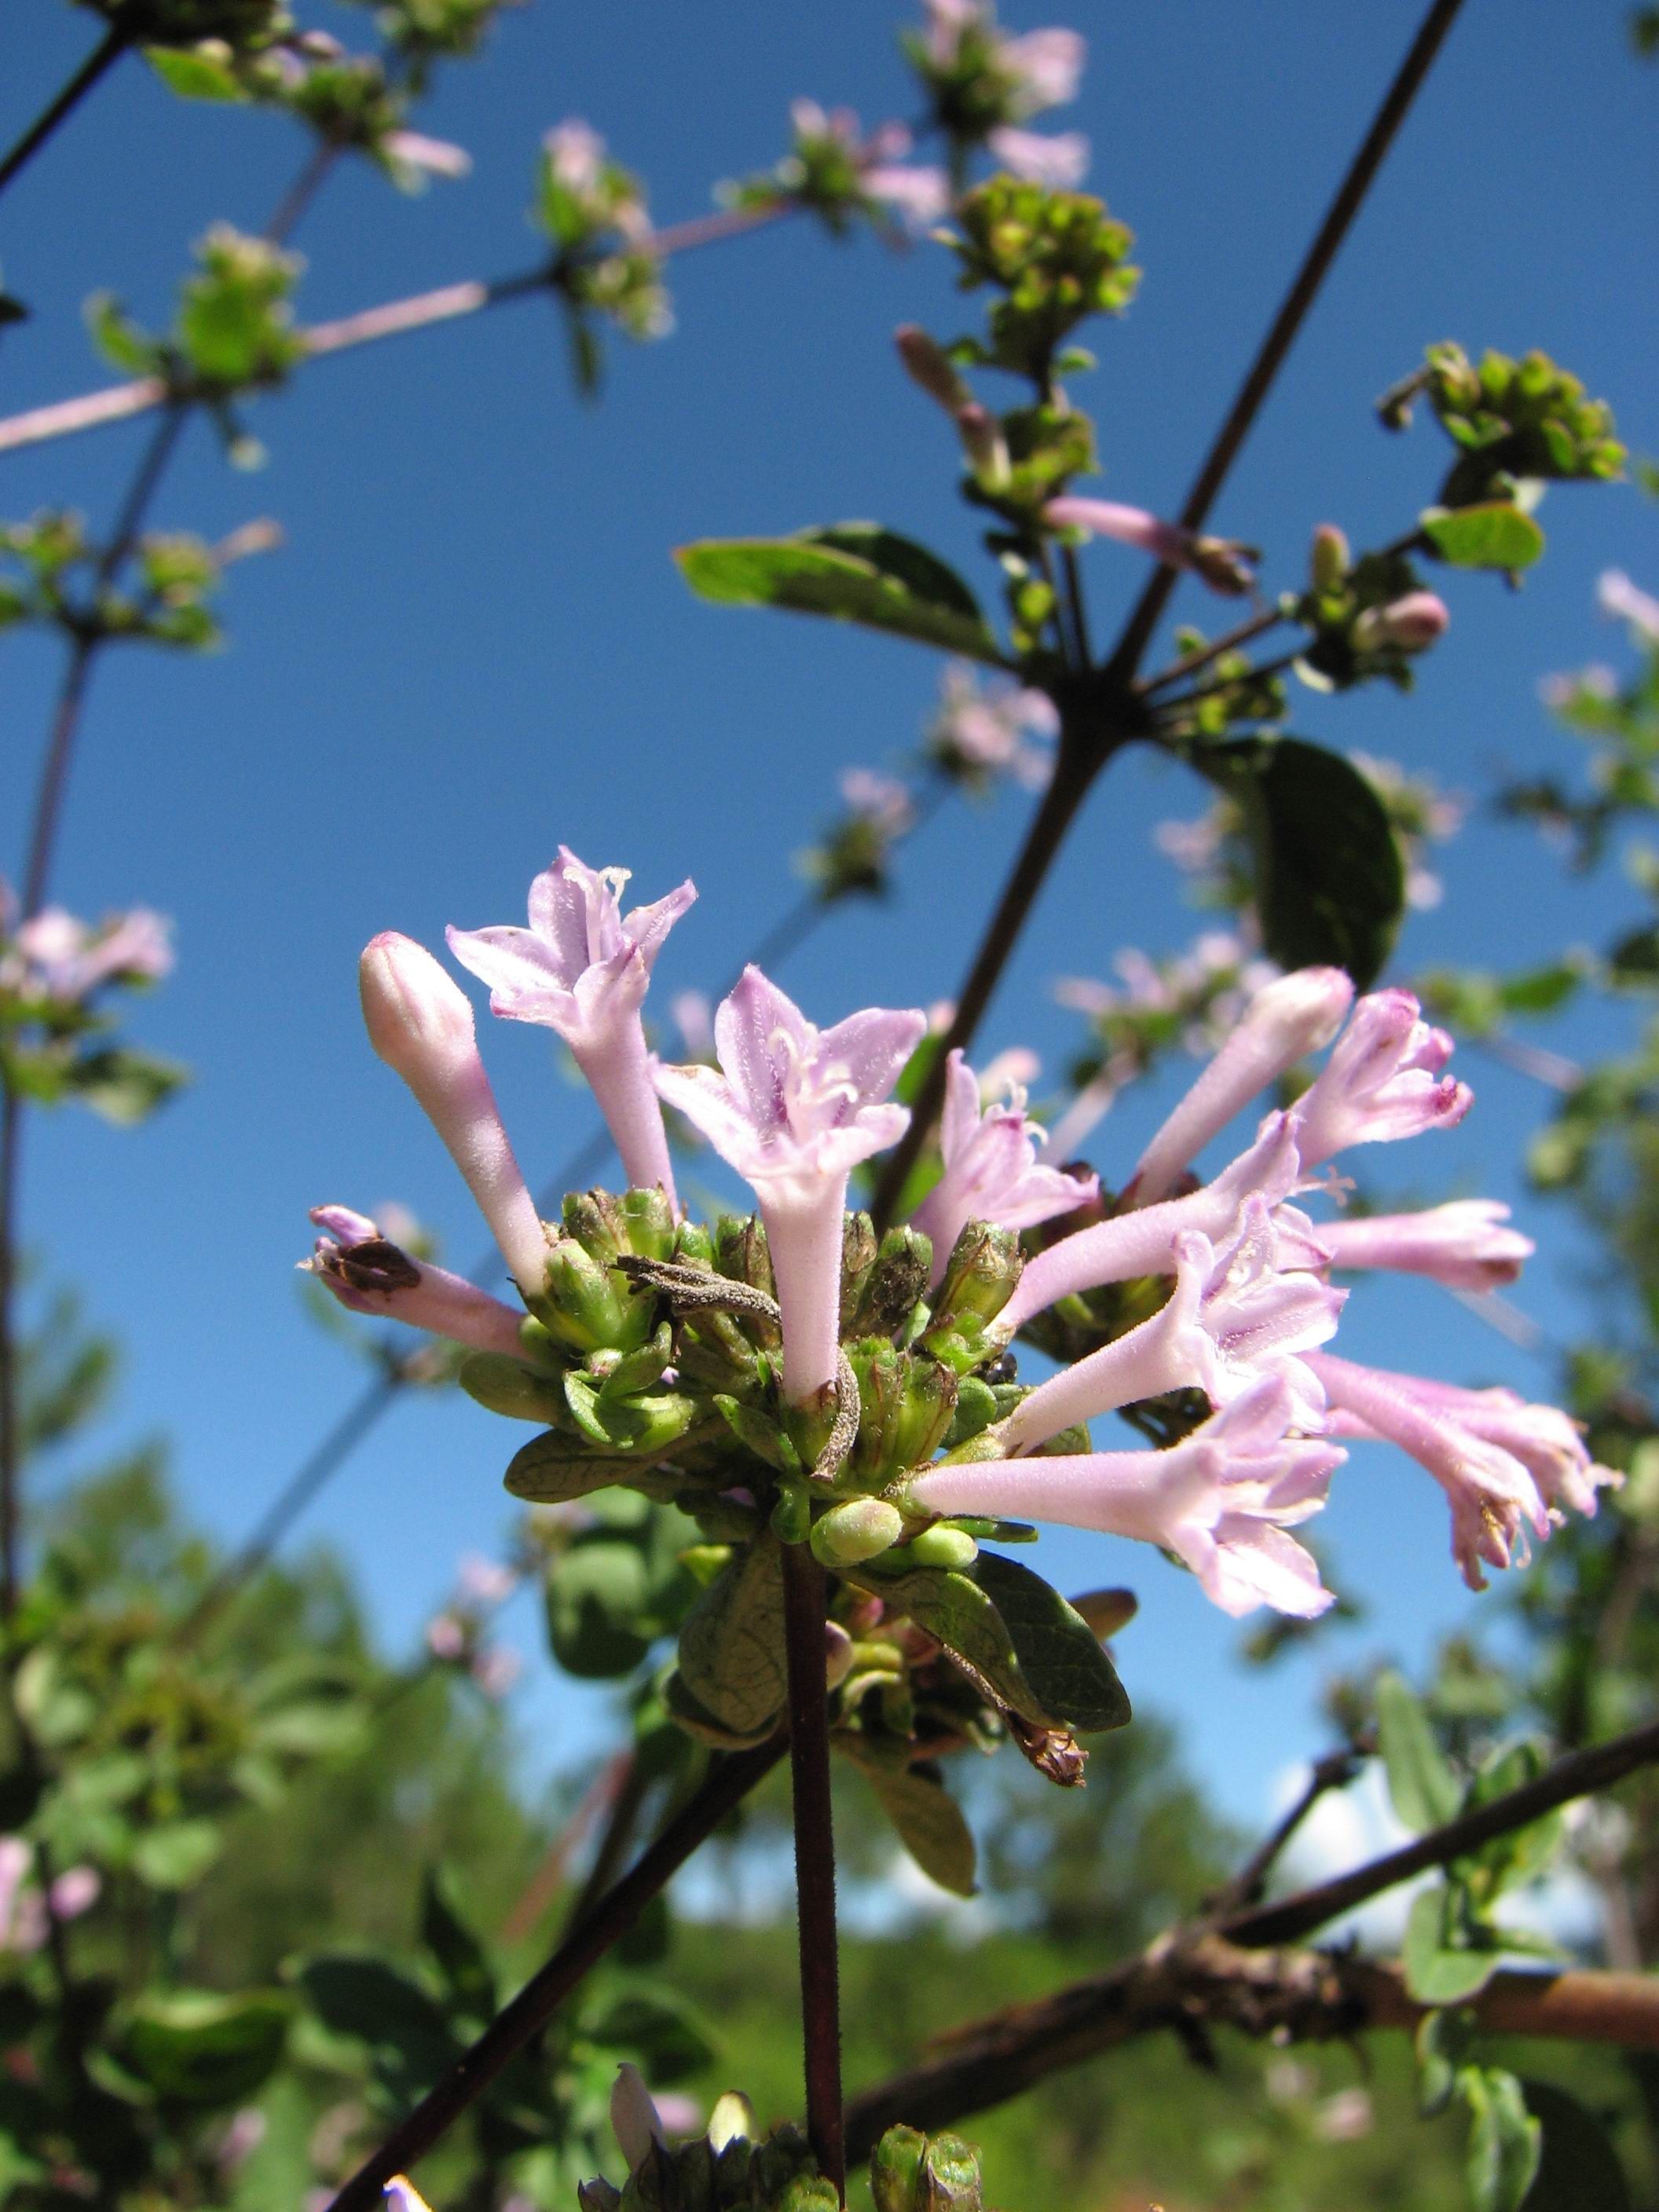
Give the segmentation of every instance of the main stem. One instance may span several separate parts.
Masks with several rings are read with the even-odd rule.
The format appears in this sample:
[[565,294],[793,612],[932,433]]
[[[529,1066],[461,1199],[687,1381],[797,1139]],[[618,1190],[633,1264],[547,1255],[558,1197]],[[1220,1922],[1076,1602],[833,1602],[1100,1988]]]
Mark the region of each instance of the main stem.
[[1069,758],[1064,745],[1054,776],[1030,824],[1024,842],[962,988],[949,1030],[934,1060],[903,1138],[888,1156],[872,1210],[879,1228],[890,1224],[908,1173],[932,1127],[943,1095],[949,1052],[969,1048],[1040,888],[1105,755]]
[[821,2170],[845,2203],[846,2172],[841,2056],[835,1869],[825,1656],[826,1585],[824,1571],[805,1544],[787,1544],[782,1553],[803,2031],[808,2136]]

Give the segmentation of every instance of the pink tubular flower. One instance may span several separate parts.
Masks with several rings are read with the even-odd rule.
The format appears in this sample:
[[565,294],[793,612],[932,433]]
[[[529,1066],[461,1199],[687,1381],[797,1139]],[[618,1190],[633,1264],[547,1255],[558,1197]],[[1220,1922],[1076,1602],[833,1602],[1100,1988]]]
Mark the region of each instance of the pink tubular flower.
[[1279,1112],[1266,1117],[1252,1146],[1210,1183],[1184,1198],[1170,1200],[1108,1218],[1063,1238],[1029,1261],[1000,1322],[1009,1331],[1062,1297],[1116,1281],[1175,1272],[1177,1238],[1195,1231],[1219,1243],[1235,1234],[1245,1201],[1259,1198],[1268,1209],[1279,1242],[1279,1259],[1285,1266],[1317,1271],[1329,1263],[1322,1237],[1299,1212],[1284,1202],[1300,1178],[1299,1158],[1290,1117]]
[[1353,999],[1352,984],[1339,969],[1315,967],[1291,971],[1259,988],[1217,1054],[1157,1133],[1141,1157],[1131,1185],[1133,1202],[1139,1206],[1163,1198],[1203,1147],[1248,1103],[1311,1051],[1324,1046],[1335,1035]]
[[1659,646],[1659,599],[1638,587],[1625,572],[1609,568],[1597,580],[1597,599],[1601,610],[1610,617],[1624,619],[1638,630],[1649,647]]
[[1231,541],[1192,532],[1132,505],[1068,495],[1047,502],[1042,518],[1053,529],[1076,529],[1140,549],[1164,565],[1192,571],[1218,592],[1231,596],[1248,591],[1253,577],[1245,549]]
[[1147,1541],[1175,1553],[1196,1573],[1207,1596],[1228,1613],[1240,1615],[1263,1603],[1300,1618],[1316,1617],[1333,1602],[1311,1556],[1285,1531],[1321,1509],[1331,1474],[1346,1456],[1339,1446],[1292,1437],[1293,1395],[1283,1376],[1267,1373],[1258,1379],[1188,1438],[1169,1449],[941,1466],[910,1484],[908,1500],[927,1510],[946,1514],[994,1514],[1054,1522]]
[[385,933],[373,939],[360,958],[359,980],[365,1023],[374,1052],[404,1079],[459,1168],[514,1278],[526,1295],[538,1295],[544,1287],[546,1246],[543,1228],[501,1121],[490,1085],[477,1051],[472,1009],[465,994],[423,948],[396,933]]
[[913,1224],[933,1241],[933,1282],[940,1280],[959,1232],[970,1218],[1018,1231],[1054,1218],[1098,1197],[1098,1182],[1092,1175],[1082,1178],[1037,1164],[1036,1153],[1047,1133],[1024,1113],[1025,1092],[1013,1085],[1006,1105],[990,1105],[981,1115],[980,1084],[961,1050],[949,1054],[946,1091],[940,1123],[944,1173],[915,1212]]
[[1180,1388],[1198,1388],[1218,1407],[1232,1402],[1264,1374],[1279,1375],[1286,1385],[1297,1426],[1322,1429],[1323,1393],[1303,1355],[1333,1335],[1347,1293],[1334,1290],[1314,1273],[1280,1266],[1279,1239],[1268,1206],[1258,1194],[1243,1203],[1233,1234],[1219,1246],[1200,1232],[1184,1231],[1174,1238],[1175,1287],[1166,1304],[1148,1321],[1037,1386],[1001,1423],[1000,1434],[1010,1454],[1027,1450],[1080,1421]]
[[454,957],[489,987],[491,1009],[497,1016],[550,1026],[564,1039],[595,1094],[632,1187],[661,1185],[672,1206],[677,1201],[665,1130],[653,1088],[640,1012],[655,960],[670,930],[696,897],[689,880],[662,899],[623,915],[618,900],[629,872],[619,869],[593,871],[562,846],[556,864],[534,879],[529,896],[529,929],[500,926],[467,933],[451,927],[447,935]]
[[1466,1199],[1413,1213],[1320,1223],[1316,1234],[1329,1252],[1334,1267],[1386,1269],[1427,1276],[1449,1287],[1479,1292],[1514,1282],[1536,1249],[1533,1240],[1507,1225],[1510,1207],[1493,1200]]
[[356,1313],[396,1320],[476,1349],[520,1358],[523,1350],[520,1332],[523,1316],[463,1278],[412,1258],[382,1237],[375,1222],[343,1206],[325,1206],[312,1210],[311,1219],[323,1231],[310,1258],[299,1263],[303,1270],[317,1276],[343,1307]]
[[[97,925],[88,924],[58,907],[41,909],[19,926],[5,958],[0,960],[0,976],[9,988],[65,1005],[79,1004],[107,982],[155,981],[169,974],[173,963],[169,922],[143,907],[110,916]],[[0,914],[0,929],[9,921],[9,914]]]
[[766,1228],[782,1316],[785,1393],[797,1402],[832,1381],[836,1374],[843,1207],[848,1176],[853,1166],[896,1142],[909,1121],[907,1109],[884,1102],[927,1026],[921,1012],[868,1009],[820,1032],[760,970],[750,965],[718,1011],[714,1026],[720,1071],[696,1066],[655,1069],[656,1086],[754,1188]]
[[1072,190],[1080,184],[1088,169],[1091,153],[1089,139],[1081,133],[1067,132],[1049,136],[1012,125],[1000,125],[990,131],[987,142],[988,149],[1000,167],[1016,177],[1057,190]]
[[853,814],[868,822],[889,840],[902,836],[914,826],[916,815],[910,787],[901,779],[865,768],[856,767],[845,770],[839,780],[842,797]]
[[1460,1122],[1474,1101],[1468,1087],[1442,1073],[1454,1048],[1448,1033],[1423,1022],[1418,1000],[1409,991],[1393,988],[1361,998],[1319,1076],[1292,1111],[1304,1167],[1316,1166],[1352,1145],[1403,1139]]
[[1409,592],[1382,606],[1369,609],[1360,615],[1354,626],[1354,642],[1362,652],[1390,647],[1409,653],[1426,650],[1443,635],[1449,624],[1450,616],[1443,602],[1433,592],[1424,590]]
[[520,1577],[518,1571],[507,1564],[495,1561],[475,1552],[462,1556],[458,1565],[457,1586],[463,1597],[480,1605],[493,1607],[504,1602],[517,1589]]
[[599,181],[605,164],[606,149],[605,138],[581,118],[572,117],[544,132],[542,143],[556,180],[570,191],[580,196],[591,191]]
[[895,210],[918,231],[942,220],[951,204],[949,180],[945,170],[935,167],[878,161],[862,170],[860,184],[866,196]]
[[[1549,1534],[1551,1518],[1537,1481],[1525,1460],[1500,1443],[1490,1441],[1467,1419],[1465,1401],[1482,1394],[1454,1393],[1449,1402],[1437,1385],[1421,1386],[1416,1378],[1363,1366],[1333,1355],[1311,1352],[1307,1359],[1326,1391],[1333,1433],[1393,1441],[1419,1462],[1445,1492],[1452,1510],[1452,1553],[1471,1589],[1486,1588],[1483,1564],[1503,1569],[1528,1559],[1527,1528],[1542,1539]],[[1541,1428],[1534,1449],[1544,1449]],[[1512,1416],[1512,1408],[1492,1409]]]
[[[1473,1390],[1419,1376],[1395,1374],[1385,1378],[1395,1389],[1422,1407],[1455,1423],[1457,1428],[1511,1455],[1528,1470],[1553,1514],[1572,1510],[1592,1518],[1596,1512],[1600,1489],[1621,1486],[1623,1475],[1591,1460],[1584,1444],[1581,1425],[1555,1406],[1529,1403],[1506,1388]],[[1344,1417],[1348,1433],[1359,1434],[1362,1429],[1352,1416]]]
[[437,1613],[427,1623],[424,1640],[434,1657],[446,1662],[461,1659],[468,1646],[467,1626],[453,1613],[447,1610]]
[[380,140],[380,149],[399,171],[408,171],[416,180],[426,174],[457,180],[468,175],[473,167],[471,155],[463,147],[412,131],[394,129]]
[[1018,81],[1014,100],[1022,119],[1053,106],[1067,104],[1077,98],[1086,56],[1086,43],[1079,33],[1066,27],[1046,27],[1000,41],[996,57],[1000,70]]

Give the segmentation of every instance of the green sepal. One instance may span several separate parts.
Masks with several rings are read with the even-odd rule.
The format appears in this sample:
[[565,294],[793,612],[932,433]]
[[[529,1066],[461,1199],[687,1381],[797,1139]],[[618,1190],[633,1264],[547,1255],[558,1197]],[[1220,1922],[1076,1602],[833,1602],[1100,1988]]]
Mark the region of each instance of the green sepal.
[[558,1378],[534,1370],[503,1354],[474,1352],[463,1362],[457,1376],[463,1389],[479,1404],[495,1414],[549,1425],[566,1421],[569,1415]]
[[779,1474],[799,1476],[805,1471],[795,1448],[781,1426],[757,1408],[726,1394],[715,1394],[713,1403],[742,1445]]

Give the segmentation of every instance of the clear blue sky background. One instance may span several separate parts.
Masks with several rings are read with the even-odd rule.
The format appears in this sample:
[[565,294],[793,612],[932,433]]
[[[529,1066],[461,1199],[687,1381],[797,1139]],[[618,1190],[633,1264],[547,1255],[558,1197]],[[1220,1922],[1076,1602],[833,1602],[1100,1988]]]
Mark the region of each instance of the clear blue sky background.
[[[194,1088],[137,1136],[67,1115],[29,1129],[27,1233],[128,1348],[111,1436],[166,1435],[190,1509],[235,1540],[362,1380],[302,1313],[291,1273],[313,1200],[406,1199],[464,1262],[479,1231],[448,1162],[359,1029],[353,962],[372,933],[519,919],[526,881],[562,839],[654,896],[690,872],[703,896],[661,959],[659,992],[715,982],[794,894],[789,858],[829,809],[843,766],[889,761],[913,744],[937,678],[926,653],[830,626],[705,608],[684,592],[666,554],[682,538],[872,515],[935,544],[990,589],[942,424],[897,373],[889,338],[901,319],[963,326],[941,251],[897,256],[788,227],[690,258],[672,272],[680,328],[659,347],[617,348],[601,407],[573,398],[555,319],[538,301],[316,367],[256,414],[270,468],[238,477],[197,425],[155,514],[212,536],[258,513],[281,518],[288,549],[233,575],[228,653],[198,663],[131,651],[100,666],[76,770],[56,888],[80,910],[144,901],[177,917],[179,973],[137,1016],[143,1036],[194,1066]],[[1651,249],[1655,76],[1628,58],[1621,3],[1472,0],[1218,507],[1218,526],[1267,547],[1270,587],[1297,580],[1310,526],[1335,519],[1362,544],[1394,536],[1430,495],[1445,457],[1435,432],[1386,439],[1369,404],[1434,338],[1549,349],[1610,398],[1638,451],[1659,446]],[[1064,15],[1091,41],[1084,100],[1054,121],[1093,138],[1093,184],[1136,229],[1146,285],[1089,380],[1110,494],[1171,511],[1419,11],[1168,0],[1160,7],[1015,8],[1015,28]],[[340,173],[305,227],[307,318],[530,260],[525,210],[539,131],[580,112],[646,175],[661,220],[701,211],[713,182],[775,159],[793,95],[854,102],[869,119],[913,109],[888,5],[558,8],[541,0],[505,20],[484,61],[449,73],[422,122],[472,149],[474,176],[407,202],[367,170]],[[179,104],[125,64],[0,206],[4,278],[36,312],[0,349],[0,410],[96,385],[78,310],[98,285],[162,320],[189,244],[216,217],[258,228],[304,150],[281,119]],[[1455,585],[1453,628],[1409,703],[1387,692],[1304,703],[1306,734],[1393,756],[1479,795],[1500,768],[1540,769],[1570,754],[1535,699],[1540,675],[1625,649],[1592,609],[1594,576],[1610,562],[1659,582],[1659,526],[1630,489],[1553,495],[1548,559],[1517,601],[1489,580]],[[1066,1585],[1133,1579],[1145,1604],[1120,1653],[1130,1688],[1181,1717],[1194,1755],[1230,1806],[1259,1814],[1273,1771],[1321,1742],[1314,1701],[1324,1657],[1255,1677],[1231,1668],[1237,1632],[1156,1556],[1056,1535],[1045,1561]],[[498,1473],[518,1437],[462,1401],[398,1409],[307,1523],[350,1557],[393,1644],[413,1639],[462,1549],[500,1538],[510,1520]],[[1196,926],[1148,832],[1203,794],[1135,756],[1097,790],[996,1001],[986,1044],[1031,1043],[1057,1068],[1077,1034],[1048,996],[1056,973],[1103,972],[1118,945],[1179,946]],[[915,841],[893,907],[848,913],[787,965],[782,979],[816,1018],[949,994],[1030,802],[1010,793],[983,811],[953,805]],[[1322,1529],[1370,1616],[1327,1649],[1351,1660],[1385,1645],[1413,1660],[1473,1611],[1449,1566],[1440,1498],[1409,1463],[1373,1449],[1344,1475]],[[1509,966],[1605,933],[1620,890],[1566,884],[1518,832],[1477,821],[1449,857],[1447,903],[1409,926],[1399,965],[1469,957]],[[1356,1297],[1343,1348],[1459,1379],[1548,1377],[1425,1285]],[[1478,1110],[1457,1135],[1376,1164],[1377,1186],[1516,1192],[1516,1159],[1541,1096],[1482,1065]],[[526,1167],[544,1174],[592,1125],[538,1032],[496,1024],[485,1042]],[[145,434],[131,425],[3,461],[0,513],[67,501],[106,519]],[[46,641],[4,645],[5,866],[14,866],[59,655]],[[3,136],[21,126],[89,45],[89,18],[36,4],[0,25]],[[594,1739],[597,1707],[536,1662],[520,1707],[538,1768],[568,1760]],[[1547,1216],[1522,1303],[1560,1334],[1583,1322],[1583,1263]],[[1142,579],[1135,556],[1101,546],[1086,561],[1099,634]],[[1160,1108],[1152,1091],[1124,1103],[1097,1147],[1107,1176],[1120,1175]],[[1589,1018],[1556,1041],[1586,1050],[1611,1033]]]

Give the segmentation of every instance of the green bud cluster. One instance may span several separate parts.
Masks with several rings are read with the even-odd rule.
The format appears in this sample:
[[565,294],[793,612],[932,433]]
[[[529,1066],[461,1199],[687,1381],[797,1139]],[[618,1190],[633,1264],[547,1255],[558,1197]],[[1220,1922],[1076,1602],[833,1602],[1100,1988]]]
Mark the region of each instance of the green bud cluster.
[[[200,537],[186,532],[145,533],[131,550],[136,573],[133,586],[118,586],[101,578],[102,548],[88,539],[79,515],[48,511],[24,524],[0,525],[0,560],[9,563],[9,573],[0,568],[0,630],[28,623],[55,626],[76,641],[92,636],[133,639],[199,652],[216,647],[222,634],[211,601],[222,580],[223,561]],[[260,544],[274,542],[272,533],[260,532]]]
[[246,466],[264,457],[232,416],[229,404],[238,395],[280,385],[304,355],[304,343],[293,326],[292,294],[302,264],[299,258],[222,223],[215,225],[194,248],[199,267],[181,287],[179,310],[170,334],[154,337],[131,320],[112,294],[98,294],[88,303],[88,320],[94,343],[111,363],[131,375],[160,377],[176,399],[198,401],[216,416],[232,460]]
[[[833,2185],[823,2175],[803,2133],[791,2124],[760,2137],[750,2100],[730,2092],[717,2101],[705,2136],[677,2146],[654,2142],[620,2189],[601,2179],[581,2183],[578,2192],[580,2212],[836,2212],[839,2200]],[[928,2137],[910,2128],[895,2126],[884,2136],[871,2159],[870,2182],[877,2212],[984,2212],[977,2152],[951,2134]]]
[[1488,350],[1477,368],[1460,344],[1444,341],[1426,349],[1425,367],[1389,392],[1379,404],[1380,418],[1389,429],[1407,427],[1417,397],[1425,397],[1442,427],[1462,451],[1441,491],[1443,505],[1454,508],[1508,495],[1516,483],[1527,480],[1611,480],[1621,476],[1627,453],[1615,437],[1613,414],[1607,403],[1586,398],[1583,383],[1536,349],[1518,359]]
[[1127,226],[1110,216],[1099,198],[998,176],[967,193],[955,210],[960,233],[951,239],[962,264],[961,288],[966,290],[989,284],[1005,295],[989,307],[990,347],[957,349],[957,357],[1046,380],[1067,337],[1092,313],[1121,313],[1134,295],[1140,272],[1126,262],[1133,238]]
[[720,2099],[705,2136],[674,2147],[655,2142],[620,2190],[602,2179],[582,2182],[578,2191],[581,2212],[837,2212],[839,2200],[834,2185],[823,2176],[804,2135],[791,2124],[757,2139],[754,2114],[746,2099],[729,2094]]
[[930,2137],[913,2129],[896,2125],[884,2134],[872,2157],[869,2182],[877,2212],[982,2212],[983,2198],[979,2156],[975,2148],[951,2133]]
[[592,319],[607,319],[632,338],[644,340],[665,335],[672,320],[659,257],[651,246],[644,189],[636,175],[607,156],[599,160],[594,175],[578,185],[562,173],[555,151],[543,150],[531,217],[552,241],[556,254],[548,279],[566,303],[579,386],[586,392],[597,387],[601,361]]
[[1314,634],[1299,657],[1298,668],[1305,676],[1310,671],[1323,687],[1340,691],[1374,678],[1382,678],[1404,692],[1413,685],[1412,656],[1399,645],[1368,637],[1363,617],[1426,586],[1409,559],[1401,552],[1366,553],[1351,565],[1340,532],[1319,532],[1310,556],[1310,589],[1295,602],[1294,617]]

